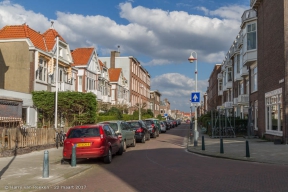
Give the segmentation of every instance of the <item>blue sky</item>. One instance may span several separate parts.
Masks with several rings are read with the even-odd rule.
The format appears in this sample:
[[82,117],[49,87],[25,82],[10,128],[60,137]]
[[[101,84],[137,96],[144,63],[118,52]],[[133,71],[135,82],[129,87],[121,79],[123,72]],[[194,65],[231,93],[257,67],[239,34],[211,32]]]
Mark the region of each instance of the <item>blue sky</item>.
[[43,0],[39,1],[33,0],[6,0],[0,2],[0,27],[7,25],[16,25],[26,23],[32,28],[41,32],[46,31],[50,26],[51,21],[54,21],[54,27],[63,37],[73,50],[78,47],[95,47],[99,56],[109,56],[111,50],[117,50],[117,46],[120,45],[121,56],[133,56],[138,59],[151,75],[151,90],[159,90],[162,94],[161,99],[168,98],[171,104],[171,109],[177,109],[188,112],[190,105],[189,101],[191,92],[195,90],[195,65],[188,62],[191,51],[197,52],[198,62],[198,90],[203,94],[207,89],[209,77],[215,64],[221,63],[234,40],[240,30],[242,12],[249,9],[250,0],[168,0],[109,0],[60,0]]

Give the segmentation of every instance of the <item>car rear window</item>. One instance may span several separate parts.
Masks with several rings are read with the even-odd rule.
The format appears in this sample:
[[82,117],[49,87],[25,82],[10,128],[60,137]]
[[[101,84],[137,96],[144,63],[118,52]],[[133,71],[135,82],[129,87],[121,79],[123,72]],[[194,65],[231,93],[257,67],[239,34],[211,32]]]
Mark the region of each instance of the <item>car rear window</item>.
[[78,128],[74,129],[71,129],[71,130],[68,136],[66,137],[69,138],[74,138],[91,137],[96,137],[100,136],[100,133],[99,128]]
[[118,127],[116,123],[109,123],[110,127],[115,131],[118,131]]
[[136,128],[140,127],[140,124],[137,122],[127,122],[130,124],[131,128]]

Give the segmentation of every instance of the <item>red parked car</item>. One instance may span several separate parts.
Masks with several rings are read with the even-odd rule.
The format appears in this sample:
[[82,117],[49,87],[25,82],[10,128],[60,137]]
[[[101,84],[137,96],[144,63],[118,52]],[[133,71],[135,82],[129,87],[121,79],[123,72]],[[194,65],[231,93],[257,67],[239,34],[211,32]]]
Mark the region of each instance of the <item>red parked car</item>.
[[103,158],[104,163],[111,163],[112,159],[112,155],[117,154],[122,156],[123,151],[123,147],[121,144],[121,136],[116,134],[112,128],[107,124],[98,124],[94,125],[85,125],[77,126],[70,128],[66,135],[66,138],[64,142],[63,149],[63,161],[70,162],[72,155],[72,149],[73,145],[76,145],[76,159],[87,158]]

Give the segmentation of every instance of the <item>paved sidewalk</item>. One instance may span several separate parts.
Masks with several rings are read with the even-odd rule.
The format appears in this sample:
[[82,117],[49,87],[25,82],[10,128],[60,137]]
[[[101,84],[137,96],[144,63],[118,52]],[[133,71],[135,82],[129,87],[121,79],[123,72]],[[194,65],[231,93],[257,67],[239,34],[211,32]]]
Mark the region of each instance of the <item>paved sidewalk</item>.
[[[198,146],[194,148],[193,137],[191,144],[188,144],[187,150],[194,153],[215,157],[222,158],[226,158],[238,160],[249,161],[264,163],[286,165],[288,165],[288,145],[284,144],[274,144],[274,142],[270,142],[260,139],[252,138],[254,139],[246,139],[242,137],[232,138],[223,138],[223,143],[224,153],[220,153],[220,138],[211,138],[207,135],[203,133],[205,146],[205,150],[202,150],[202,138],[201,133],[198,142]],[[246,141],[248,141],[249,147],[250,157],[246,157]]]
[[47,149],[49,153],[49,178],[42,178],[43,172],[43,168],[44,150],[32,152],[27,154],[19,155],[12,157],[4,157],[0,158],[0,191],[32,191],[41,189],[46,187],[55,185],[69,178],[87,170],[93,166],[93,164],[77,164],[75,168],[68,164],[61,165],[62,153],[62,147],[57,149],[55,148]]

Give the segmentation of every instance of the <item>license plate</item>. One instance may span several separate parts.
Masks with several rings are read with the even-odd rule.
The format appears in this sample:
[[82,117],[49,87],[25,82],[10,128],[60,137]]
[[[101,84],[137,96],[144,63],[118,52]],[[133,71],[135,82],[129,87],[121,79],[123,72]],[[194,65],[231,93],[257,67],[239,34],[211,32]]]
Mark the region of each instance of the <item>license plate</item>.
[[77,143],[77,147],[86,147],[91,146],[91,143]]

